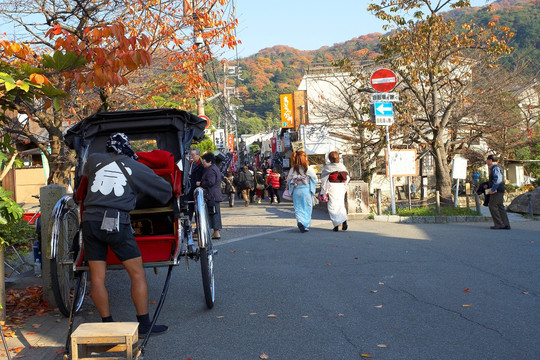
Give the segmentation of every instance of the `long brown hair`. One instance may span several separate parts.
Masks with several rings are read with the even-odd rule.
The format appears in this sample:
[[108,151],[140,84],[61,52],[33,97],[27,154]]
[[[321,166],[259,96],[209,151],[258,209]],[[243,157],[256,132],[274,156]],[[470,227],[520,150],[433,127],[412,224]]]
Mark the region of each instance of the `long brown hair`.
[[293,166],[293,168],[296,173],[300,173],[300,168],[302,168],[304,173],[306,173],[308,168],[307,154],[303,151],[299,150],[292,153],[291,158],[291,162]]

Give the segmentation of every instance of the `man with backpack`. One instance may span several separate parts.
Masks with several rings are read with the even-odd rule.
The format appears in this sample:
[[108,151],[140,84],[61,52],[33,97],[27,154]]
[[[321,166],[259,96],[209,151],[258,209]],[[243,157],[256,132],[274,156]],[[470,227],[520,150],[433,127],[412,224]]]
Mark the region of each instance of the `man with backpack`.
[[244,165],[242,169],[238,174],[237,185],[240,190],[241,188],[242,196],[245,202],[245,206],[248,207],[250,202],[250,193],[254,188],[254,178],[253,173],[249,170],[247,165]]

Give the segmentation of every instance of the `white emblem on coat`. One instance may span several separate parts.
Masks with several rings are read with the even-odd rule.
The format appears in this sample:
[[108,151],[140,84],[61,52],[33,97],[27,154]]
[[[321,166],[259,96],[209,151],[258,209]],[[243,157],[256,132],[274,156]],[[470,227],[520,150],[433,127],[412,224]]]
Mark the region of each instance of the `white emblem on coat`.
[[[90,189],[94,193],[99,191],[104,195],[109,195],[113,190],[115,196],[119,197],[124,194],[124,188],[127,184],[127,180],[123,173],[115,161],[102,168],[96,172],[94,181]],[[128,174],[131,175],[132,171],[129,167],[125,167]],[[99,164],[95,165],[99,167]]]

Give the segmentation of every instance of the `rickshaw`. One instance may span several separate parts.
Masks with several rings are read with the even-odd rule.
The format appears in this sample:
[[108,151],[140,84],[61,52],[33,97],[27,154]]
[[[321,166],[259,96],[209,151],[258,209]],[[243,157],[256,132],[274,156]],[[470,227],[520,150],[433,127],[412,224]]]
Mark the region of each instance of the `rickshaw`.
[[[189,217],[187,194],[190,189],[188,169],[190,146],[193,140],[198,141],[204,139],[205,120],[187,112],[174,109],[153,109],[99,113],[86,118],[68,130],[65,136],[66,144],[76,152],[75,185],[79,185],[83,177],[82,170],[89,153],[106,152],[106,141],[113,132],[122,132],[127,135],[141,162],[152,168],[155,173],[170,182],[173,190],[173,198],[167,206],[156,207],[149,199],[138,198],[136,209],[130,213],[136,240],[140,248],[144,267],[149,268],[167,267],[168,271],[163,289],[152,320],[153,327],[162,308],[169,285],[172,270],[184,257],[187,267],[190,260],[200,261],[204,295],[206,306],[211,309],[215,301],[213,259],[217,252],[212,246],[204,190],[199,187],[194,190],[194,212],[196,231],[192,226],[192,221]],[[82,236],[79,227],[81,209],[78,204],[84,195],[83,186],[76,187],[75,193],[61,198],[54,207],[49,228],[50,240],[46,255],[50,262],[52,288],[59,311],[69,318],[65,354],[69,354],[69,347],[74,315],[82,306],[86,291],[88,267],[84,260]],[[107,259],[107,269],[124,269],[120,262],[110,250]],[[139,347],[138,353],[141,357],[151,332],[149,331]]]

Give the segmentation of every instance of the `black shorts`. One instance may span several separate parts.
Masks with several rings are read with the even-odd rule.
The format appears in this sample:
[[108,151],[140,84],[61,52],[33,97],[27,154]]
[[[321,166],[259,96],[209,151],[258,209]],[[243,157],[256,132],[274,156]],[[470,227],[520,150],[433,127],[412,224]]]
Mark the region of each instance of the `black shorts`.
[[88,261],[106,261],[109,246],[121,262],[131,259],[136,258],[141,256],[141,254],[133,234],[133,230],[130,224],[120,224],[118,233],[109,233],[101,229],[101,222],[97,221],[84,221],[82,225],[84,249],[84,258]]

